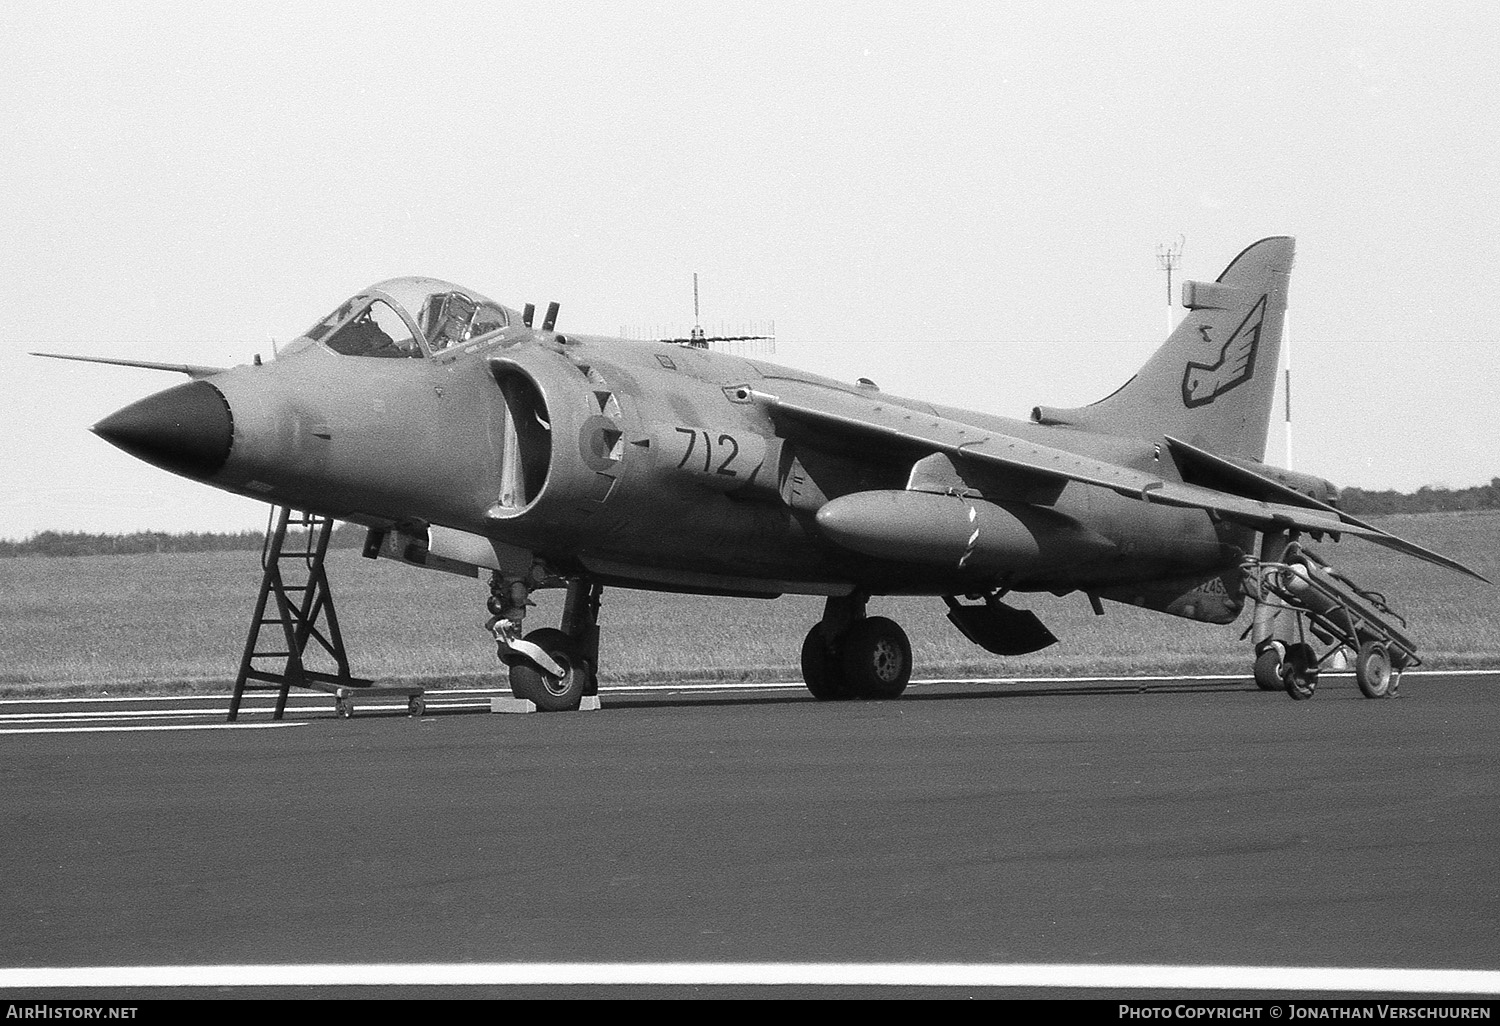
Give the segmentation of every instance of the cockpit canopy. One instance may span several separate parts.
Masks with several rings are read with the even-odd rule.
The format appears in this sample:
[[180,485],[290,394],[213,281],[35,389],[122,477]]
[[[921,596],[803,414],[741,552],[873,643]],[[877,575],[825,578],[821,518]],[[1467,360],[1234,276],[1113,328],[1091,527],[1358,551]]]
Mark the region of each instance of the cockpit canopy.
[[435,278],[405,277],[382,281],[352,297],[301,336],[343,355],[391,358],[420,358],[507,327],[519,317],[506,308],[473,291]]

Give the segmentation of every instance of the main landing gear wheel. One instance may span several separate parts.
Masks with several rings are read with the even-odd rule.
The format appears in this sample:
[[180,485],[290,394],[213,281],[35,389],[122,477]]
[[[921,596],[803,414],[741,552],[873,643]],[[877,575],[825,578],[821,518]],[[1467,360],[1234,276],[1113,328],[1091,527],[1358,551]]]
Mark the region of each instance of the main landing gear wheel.
[[1380,641],[1370,640],[1361,644],[1356,657],[1355,666],[1355,675],[1358,686],[1365,697],[1373,699],[1387,697],[1391,691],[1394,674],[1388,649]]
[[849,624],[842,634],[831,637],[828,621],[816,623],[803,641],[801,656],[803,677],[811,694],[820,701],[836,701],[852,699],[891,699],[901,695],[909,680],[912,664],[911,647],[905,632],[895,622],[883,617],[862,617]]
[[1303,642],[1289,646],[1282,664],[1281,673],[1286,692],[1295,700],[1304,700],[1312,697],[1316,688],[1319,672],[1316,657],[1311,647]]
[[842,640],[840,661],[845,685],[858,697],[883,699],[896,698],[903,692],[909,680],[912,666],[911,648],[907,636],[898,624],[884,617],[868,617],[852,625]]
[[846,684],[838,650],[830,643],[825,626],[821,621],[812,627],[805,638],[801,652],[801,667],[804,680],[810,693],[819,701],[836,701],[854,697],[853,692]]
[[1282,670],[1283,657],[1281,649],[1278,644],[1268,644],[1266,648],[1259,653],[1254,664],[1254,681],[1261,690],[1270,691],[1279,691],[1284,689]]
[[590,668],[574,639],[554,628],[541,628],[526,635],[524,640],[542,648],[565,672],[559,677],[545,671],[524,657],[514,657],[509,670],[510,686],[514,697],[532,701],[539,711],[570,711],[578,709],[589,678]]

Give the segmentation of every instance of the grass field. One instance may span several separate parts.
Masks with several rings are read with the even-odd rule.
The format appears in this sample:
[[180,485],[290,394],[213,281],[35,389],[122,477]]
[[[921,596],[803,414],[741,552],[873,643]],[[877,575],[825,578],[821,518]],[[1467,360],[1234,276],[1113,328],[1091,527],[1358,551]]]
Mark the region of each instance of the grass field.
[[[235,676],[260,572],[257,552],[0,559],[0,695],[227,689]],[[1084,596],[1013,596],[1014,603],[1036,610],[1062,643],[1029,657],[999,658],[971,645],[947,622],[941,599],[874,599],[870,611],[895,618],[911,635],[918,677],[951,673],[996,675],[1185,672],[1248,673],[1249,645],[1238,638],[1249,618],[1218,628],[1106,602],[1106,616],[1094,617]],[[801,640],[821,611],[821,599],[796,595],[768,601],[673,596],[617,589],[606,592],[603,619],[602,681],[794,679]],[[502,678],[484,627],[486,584],[339,551],[329,558],[329,571],[355,674],[370,677],[474,685],[495,683]],[[1500,665],[1500,590],[1354,539],[1315,548],[1360,585],[1382,591],[1408,620],[1427,668],[1451,668]],[[1379,521],[1387,529],[1461,560],[1500,581],[1500,512],[1398,516]],[[556,626],[561,607],[561,592],[543,592],[527,626]]]

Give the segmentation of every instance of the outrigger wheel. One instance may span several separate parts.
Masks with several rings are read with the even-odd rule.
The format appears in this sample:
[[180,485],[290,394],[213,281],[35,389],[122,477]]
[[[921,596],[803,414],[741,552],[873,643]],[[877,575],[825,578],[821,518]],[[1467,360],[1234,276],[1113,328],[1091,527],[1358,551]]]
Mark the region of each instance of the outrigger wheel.
[[565,671],[560,677],[544,670],[525,657],[515,657],[510,661],[509,680],[514,697],[532,701],[539,711],[571,711],[579,708],[591,670],[576,640],[556,628],[541,628],[527,634],[524,640],[542,648]]
[[1357,684],[1365,697],[1373,699],[1386,697],[1391,694],[1393,682],[1396,678],[1389,652],[1384,644],[1374,639],[1363,642],[1360,646],[1355,661],[1355,675]]
[[1267,691],[1279,691],[1284,689],[1285,685],[1282,675],[1283,652],[1279,642],[1269,642],[1257,655],[1254,665],[1254,679],[1259,689]]
[[1319,674],[1318,661],[1311,647],[1305,643],[1289,645],[1280,670],[1286,692],[1295,700],[1304,700],[1312,697],[1316,688]]
[[1304,643],[1285,644],[1280,641],[1266,644],[1257,657],[1254,666],[1254,679],[1259,688],[1266,691],[1285,690],[1293,699],[1302,700],[1313,697],[1319,674],[1318,661],[1312,647]]

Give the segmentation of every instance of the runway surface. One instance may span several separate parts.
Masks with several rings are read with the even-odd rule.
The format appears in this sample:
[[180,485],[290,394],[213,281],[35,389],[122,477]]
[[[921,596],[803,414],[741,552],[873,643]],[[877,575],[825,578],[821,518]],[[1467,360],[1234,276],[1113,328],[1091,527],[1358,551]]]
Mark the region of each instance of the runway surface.
[[[0,921],[0,986],[69,996],[78,977],[15,977],[24,968],[165,967],[202,990],[135,981],[132,995],[287,993],[288,983],[191,977],[193,967],[391,966],[389,987],[332,975],[297,994],[557,994],[555,977],[461,982],[409,973],[412,966],[786,965],[1296,967],[1387,970],[1385,986],[1402,991],[1400,970],[1469,970],[1438,988],[1489,994],[1500,979],[1500,676],[1408,674],[1396,700],[1365,701],[1347,676],[1327,676],[1311,702],[1258,691],[1241,678],[921,683],[896,702],[816,703],[799,687],[605,690],[603,712],[521,716],[489,714],[486,694],[429,692],[426,717],[374,699],[343,721],[325,696],[301,698],[280,726],[261,713],[225,726],[226,698],[0,702]],[[935,993],[1171,993],[1170,976],[1109,986],[1101,968],[1097,991],[1085,977],[953,977]],[[583,987],[585,993],[738,993],[743,980],[669,985]],[[884,987],[858,977],[820,993],[917,993],[937,979]],[[1219,993],[1261,992],[1244,975],[1217,978]],[[1286,985],[1297,992],[1348,990],[1323,976]]]

